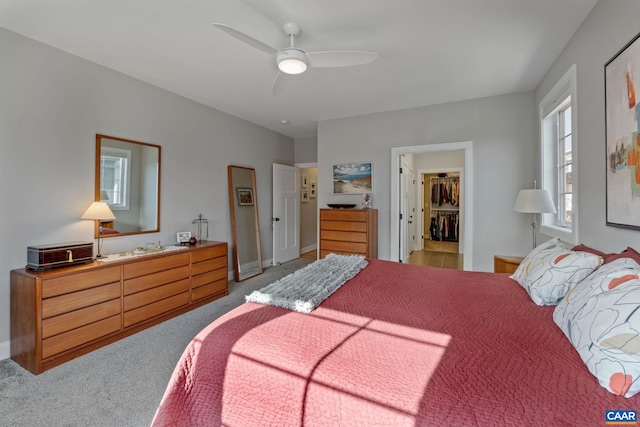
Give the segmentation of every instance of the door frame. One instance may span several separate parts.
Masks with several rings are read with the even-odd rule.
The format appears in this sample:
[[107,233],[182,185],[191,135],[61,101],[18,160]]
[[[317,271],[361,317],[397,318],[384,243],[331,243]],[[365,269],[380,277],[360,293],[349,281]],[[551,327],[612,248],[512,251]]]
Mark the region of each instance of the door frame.
[[391,148],[391,174],[390,234],[390,259],[397,262],[399,258],[399,232],[400,189],[399,180],[400,158],[401,154],[423,154],[437,152],[455,151],[464,150],[464,169],[465,173],[463,185],[465,209],[463,215],[464,234],[460,233],[464,242],[460,242],[463,249],[463,269],[469,271],[473,269],[473,178],[473,141],[468,141],[431,144]]

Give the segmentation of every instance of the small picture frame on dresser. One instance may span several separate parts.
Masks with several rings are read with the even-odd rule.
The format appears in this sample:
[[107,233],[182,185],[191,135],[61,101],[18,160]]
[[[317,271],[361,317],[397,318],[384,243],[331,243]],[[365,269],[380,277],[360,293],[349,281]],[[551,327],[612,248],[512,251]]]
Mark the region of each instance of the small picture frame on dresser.
[[181,244],[185,244],[189,243],[189,239],[191,238],[191,233],[190,231],[186,231],[184,232],[178,232],[177,235],[177,243]]

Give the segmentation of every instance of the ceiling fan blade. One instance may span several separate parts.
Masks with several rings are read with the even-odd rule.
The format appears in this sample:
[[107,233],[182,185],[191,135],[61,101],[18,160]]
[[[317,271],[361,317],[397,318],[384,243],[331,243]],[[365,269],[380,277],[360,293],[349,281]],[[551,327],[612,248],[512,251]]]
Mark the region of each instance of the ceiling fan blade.
[[279,70],[274,80],[272,87],[272,95],[276,96],[280,94],[282,89],[281,90],[282,86],[281,81],[282,81],[281,76],[283,73]]
[[359,51],[321,51],[319,52],[307,52],[306,54],[310,64],[312,67],[321,68],[343,67],[350,66],[362,65],[370,63],[376,60],[379,54],[373,52]]
[[246,34],[227,25],[219,23],[213,23],[212,25],[217,28],[228,34],[249,45],[270,54],[274,54],[278,52],[278,49],[272,47]]

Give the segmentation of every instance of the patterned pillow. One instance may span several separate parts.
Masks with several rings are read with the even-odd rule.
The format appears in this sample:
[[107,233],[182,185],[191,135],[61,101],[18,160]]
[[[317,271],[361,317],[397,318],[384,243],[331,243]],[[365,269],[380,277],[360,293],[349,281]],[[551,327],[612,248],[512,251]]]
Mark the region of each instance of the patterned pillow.
[[577,350],[589,370],[598,380],[601,386],[614,394],[626,397],[631,397],[640,391],[640,265],[631,258],[621,258],[604,265],[570,291],[554,310],[554,320]]
[[573,252],[557,239],[552,239],[536,247],[522,262],[511,277],[519,283],[527,292],[533,301],[539,305],[556,305],[566,294],[570,289],[590,274],[603,263],[602,257],[588,252]]

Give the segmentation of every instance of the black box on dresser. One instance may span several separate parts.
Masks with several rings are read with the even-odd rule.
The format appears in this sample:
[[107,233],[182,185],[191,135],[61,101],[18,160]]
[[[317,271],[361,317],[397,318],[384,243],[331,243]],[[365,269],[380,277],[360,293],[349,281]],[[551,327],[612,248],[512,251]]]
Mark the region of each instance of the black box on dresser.
[[79,264],[89,263],[93,261],[93,243],[83,242],[70,242],[54,244],[29,246],[27,249],[27,263],[26,268],[37,271],[43,271],[61,267],[66,267]]

